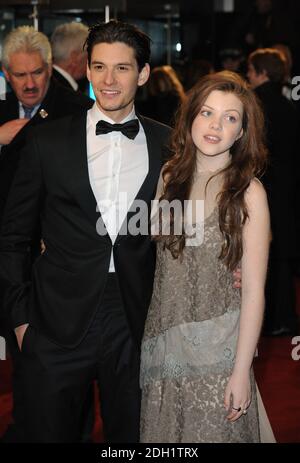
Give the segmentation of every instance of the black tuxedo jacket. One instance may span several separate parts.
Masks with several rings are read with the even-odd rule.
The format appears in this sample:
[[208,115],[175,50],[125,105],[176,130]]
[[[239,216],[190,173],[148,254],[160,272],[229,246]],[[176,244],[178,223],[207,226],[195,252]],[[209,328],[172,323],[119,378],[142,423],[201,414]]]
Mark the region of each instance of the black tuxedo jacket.
[[[109,236],[99,236],[96,228],[97,222],[102,220],[96,209],[96,201],[89,183],[86,144],[86,113],[80,116],[71,116],[45,125],[34,132],[23,153],[18,171],[9,195],[1,232],[0,249],[0,279],[5,287],[5,310],[11,321],[12,328],[23,323],[28,322],[61,346],[74,347],[82,340],[99,306],[107,278],[112,247],[117,275],[124,306],[133,337],[139,344],[143,333],[144,323],[151,297],[155,264],[155,246],[149,236],[118,235],[113,247]],[[149,159],[149,172],[136,197],[147,202],[150,211],[150,201],[154,196],[163,159],[168,153],[166,145],[171,129],[152,120],[140,117],[146,135]],[[41,219],[42,234],[47,249],[35,262],[31,271],[28,261],[28,249],[35,225]],[[133,211],[128,211],[128,217],[132,216]]]
[[68,89],[73,91],[74,92],[84,94],[84,95],[89,94],[89,84],[90,86],[88,79],[84,77],[76,81],[78,85],[78,89],[75,91],[74,89],[67,79],[58,71],[53,67],[52,76],[54,80]]
[[60,84],[69,89],[74,91],[73,87],[72,86],[66,78],[58,71],[54,68],[53,67],[52,76],[59,84]]
[[[0,223],[8,193],[16,170],[19,162],[20,155],[20,151],[23,147],[32,127],[79,112],[83,112],[94,104],[93,100],[84,95],[65,88],[52,80],[44,99],[40,105],[40,109],[44,109],[47,114],[47,118],[42,118],[39,110],[35,115],[18,133],[9,145],[2,146],[0,156]],[[11,120],[19,118],[19,108],[18,101],[14,93],[11,92],[6,95],[6,100],[0,100],[0,125]]]

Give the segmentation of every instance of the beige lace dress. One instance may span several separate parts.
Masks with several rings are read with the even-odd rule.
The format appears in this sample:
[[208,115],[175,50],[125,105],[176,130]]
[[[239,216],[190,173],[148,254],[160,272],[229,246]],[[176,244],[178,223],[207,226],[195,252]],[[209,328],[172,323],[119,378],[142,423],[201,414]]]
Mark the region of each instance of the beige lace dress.
[[[203,172],[196,175],[191,197],[192,201],[205,199],[203,220],[198,223],[200,243],[186,246],[181,259],[174,259],[168,250],[164,250],[160,243],[157,247],[157,262],[152,299],[147,318],[142,346],[140,383],[142,391],[141,428],[141,442],[151,443],[158,442],[166,443],[237,442],[260,442],[256,391],[253,373],[251,373],[252,387],[252,401],[247,413],[234,423],[228,422],[226,418],[227,413],[224,407],[224,392],[233,367],[238,335],[241,298],[240,290],[233,288],[233,275],[218,258],[221,249],[222,239],[218,223],[218,212],[216,197],[221,185],[220,173],[208,183],[206,195],[204,189],[211,172]],[[160,180],[158,191],[162,188]]]

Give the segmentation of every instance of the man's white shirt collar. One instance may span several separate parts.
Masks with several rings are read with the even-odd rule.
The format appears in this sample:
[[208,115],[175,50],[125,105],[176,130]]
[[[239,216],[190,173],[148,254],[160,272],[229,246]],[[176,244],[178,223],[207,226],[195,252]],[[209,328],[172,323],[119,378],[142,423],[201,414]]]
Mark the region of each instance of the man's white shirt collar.
[[63,76],[70,84],[75,91],[79,90],[78,89],[78,84],[72,76],[66,71],[59,66],[55,64],[53,64],[53,68]]
[[[18,101],[19,109],[19,118],[23,118],[25,117],[25,113],[23,105],[24,104],[20,101]],[[33,107],[30,119],[32,119],[37,112],[41,105],[41,102]]]

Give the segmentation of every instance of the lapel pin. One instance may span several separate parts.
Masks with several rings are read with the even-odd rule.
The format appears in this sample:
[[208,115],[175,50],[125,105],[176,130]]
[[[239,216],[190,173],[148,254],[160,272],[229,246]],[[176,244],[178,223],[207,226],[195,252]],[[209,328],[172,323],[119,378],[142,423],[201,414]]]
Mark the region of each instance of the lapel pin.
[[47,118],[48,114],[46,111],[47,110],[42,109],[39,111],[39,115],[44,119]]

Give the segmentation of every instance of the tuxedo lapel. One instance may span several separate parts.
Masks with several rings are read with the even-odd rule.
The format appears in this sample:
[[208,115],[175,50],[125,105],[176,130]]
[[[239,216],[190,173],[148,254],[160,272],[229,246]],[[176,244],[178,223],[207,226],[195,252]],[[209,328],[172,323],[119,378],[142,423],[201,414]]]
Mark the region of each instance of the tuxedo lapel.
[[[151,202],[155,194],[162,163],[162,148],[160,140],[155,134],[151,122],[139,115],[137,115],[144,129],[146,138],[149,163],[149,169],[148,173],[135,198],[134,202],[139,200],[147,203],[149,212],[150,212]],[[126,235],[127,226],[132,216],[137,212],[134,203],[129,210],[117,236],[116,243]]]
[[153,197],[153,193],[155,193],[160,172],[162,164],[162,147],[158,138],[153,131],[153,127],[150,121],[139,115],[139,119],[144,128],[147,144],[149,163],[149,170],[147,175],[135,199],[140,200],[144,200],[149,203]]
[[[79,117],[73,117],[71,124],[69,137],[69,148],[72,158],[72,188],[75,193],[75,196],[82,209],[88,216],[90,221],[96,226],[97,221],[101,218],[101,214],[96,210],[97,203],[91,187],[88,171],[86,136],[86,112]],[[147,144],[149,163],[149,171],[134,200],[142,200],[146,202],[150,213],[151,200],[153,199],[156,189],[162,162],[162,149],[161,142],[154,132],[151,122],[139,116],[140,121],[144,127]],[[116,243],[124,237],[122,230],[128,223],[130,219],[136,212],[134,204],[129,211],[117,237]]]
[[72,181],[74,194],[83,211],[88,215],[90,221],[94,224],[96,230],[96,224],[100,217],[101,217],[99,212],[97,212],[97,203],[91,187],[88,171],[86,135],[86,119],[87,113],[85,112],[80,116],[74,117],[71,123],[70,132],[68,136],[69,140],[69,149],[71,154],[72,172]]
[[51,80],[50,79],[50,84],[47,92],[46,95],[41,103],[39,108],[37,112],[32,118],[30,122],[30,124],[35,125],[40,123],[43,121],[52,120],[53,118],[53,113],[55,109],[55,104],[57,104],[58,100],[56,95],[55,88]]

